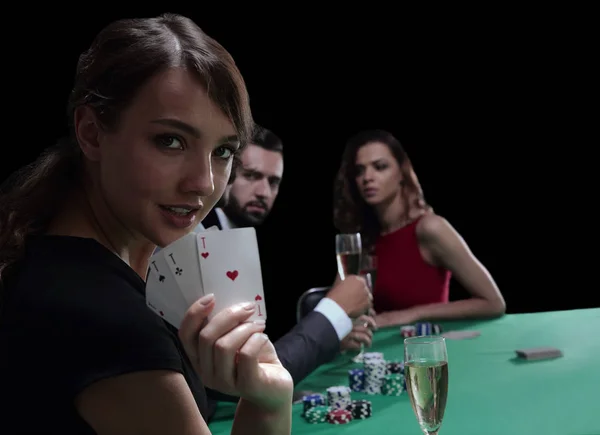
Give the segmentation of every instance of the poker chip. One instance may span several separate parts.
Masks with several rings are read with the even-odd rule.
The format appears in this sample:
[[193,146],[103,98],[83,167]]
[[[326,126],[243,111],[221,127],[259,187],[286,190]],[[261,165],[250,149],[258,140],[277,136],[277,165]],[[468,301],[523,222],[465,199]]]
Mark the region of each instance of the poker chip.
[[385,360],[383,352],[369,352],[363,354],[364,362],[361,367],[348,370],[348,386],[342,385],[335,385],[327,388],[325,394],[311,394],[303,397],[303,415],[307,422],[314,423],[345,424],[355,420],[362,420],[372,417],[372,402],[368,400],[352,400],[352,392],[361,392],[372,395],[400,396],[406,389],[403,360]]
[[397,396],[401,395],[404,389],[403,385],[404,383],[404,376],[401,374],[388,374],[384,376],[381,388],[381,394],[389,396]]
[[350,387],[346,386],[334,386],[327,388],[327,401],[329,406],[333,409],[345,409],[351,402],[351,391]]
[[308,410],[316,406],[326,406],[326,399],[324,395],[320,394],[312,394],[310,395],[303,396],[303,415],[305,415]]
[[360,392],[364,390],[364,369],[357,368],[349,370],[349,386],[351,390],[356,392]]
[[344,424],[348,423],[353,420],[352,412],[346,409],[332,409],[327,415],[327,421],[332,424]]
[[367,352],[363,354],[363,358],[366,362],[366,360],[375,359],[384,359],[384,354],[381,352]]
[[319,405],[321,406],[314,406],[307,410],[304,416],[306,420],[310,423],[314,424],[319,423],[323,423],[327,422],[327,417],[330,411],[331,411],[331,407],[327,406]]
[[368,418],[372,416],[372,405],[370,401],[364,400],[353,400],[349,406],[346,409],[351,412],[352,418],[356,420],[360,419],[364,419]]
[[387,370],[387,374],[404,374],[404,363],[399,361],[387,361],[386,366]]
[[435,324],[428,322],[420,322],[415,325],[416,331],[416,336],[433,335],[437,335],[441,334],[442,330],[441,325]]
[[407,326],[402,326],[400,330],[401,336],[405,338],[414,336],[417,334],[417,330],[415,326],[411,325],[405,325]]
[[376,394],[381,394],[381,388],[385,376],[387,372],[387,362],[383,359],[374,358],[370,359],[365,359],[364,368],[364,393],[373,395]]

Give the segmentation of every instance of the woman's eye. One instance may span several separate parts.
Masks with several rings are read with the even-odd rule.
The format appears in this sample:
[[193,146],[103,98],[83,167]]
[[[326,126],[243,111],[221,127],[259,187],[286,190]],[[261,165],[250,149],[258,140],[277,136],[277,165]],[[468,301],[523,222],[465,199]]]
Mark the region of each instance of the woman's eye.
[[181,140],[178,138],[173,136],[166,135],[162,136],[159,136],[155,139],[160,146],[171,149],[183,149],[183,145]]
[[215,151],[215,155],[220,158],[225,160],[229,159],[233,156],[234,152],[234,151],[231,147],[227,146],[219,146]]

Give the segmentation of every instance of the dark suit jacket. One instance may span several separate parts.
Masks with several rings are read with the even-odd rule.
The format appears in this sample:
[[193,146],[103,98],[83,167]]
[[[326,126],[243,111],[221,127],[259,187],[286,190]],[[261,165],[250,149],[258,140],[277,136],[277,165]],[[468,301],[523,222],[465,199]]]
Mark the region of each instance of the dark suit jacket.
[[[340,342],[333,326],[325,316],[319,312],[313,311],[307,315],[289,332],[274,343],[277,354],[282,364],[290,373],[295,386],[321,365],[331,361],[340,350]],[[209,405],[209,422],[215,412],[218,401],[237,402],[239,398],[223,394],[215,390],[207,389]]]
[[211,227],[215,225],[220,229],[218,230],[222,230],[222,225],[217,214],[215,210],[215,208],[213,208],[202,221],[202,225],[203,225],[205,229]]

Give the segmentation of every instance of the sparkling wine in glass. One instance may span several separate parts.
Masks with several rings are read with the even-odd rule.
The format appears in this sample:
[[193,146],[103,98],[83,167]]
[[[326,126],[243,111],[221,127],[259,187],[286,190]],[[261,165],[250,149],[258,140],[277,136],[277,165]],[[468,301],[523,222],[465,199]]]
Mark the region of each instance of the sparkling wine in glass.
[[376,256],[363,253],[361,256],[361,270],[360,274],[364,276],[369,275],[371,280],[370,287],[372,293],[375,285],[377,273],[377,258]]
[[406,387],[414,413],[422,430],[425,435],[437,435],[441,426],[445,411],[448,391],[448,363],[445,339],[439,336],[421,336],[404,339],[405,373]]
[[351,274],[358,275],[360,271],[362,247],[360,233],[356,233],[352,234],[336,234],[336,250],[338,273],[341,279],[344,280],[346,276]]

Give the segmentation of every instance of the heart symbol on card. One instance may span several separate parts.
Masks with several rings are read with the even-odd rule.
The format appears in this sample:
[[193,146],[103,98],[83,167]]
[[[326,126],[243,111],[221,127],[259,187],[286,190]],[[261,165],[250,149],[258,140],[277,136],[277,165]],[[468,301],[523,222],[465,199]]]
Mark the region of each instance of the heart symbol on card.
[[226,273],[227,277],[233,281],[237,278],[238,274],[238,271],[236,270],[232,271],[227,271]]
[[208,252],[204,252],[200,254],[202,255],[201,256],[206,259],[209,255],[209,254]]
[[256,301],[261,301],[262,299],[262,297],[260,295],[256,295],[255,300]]

